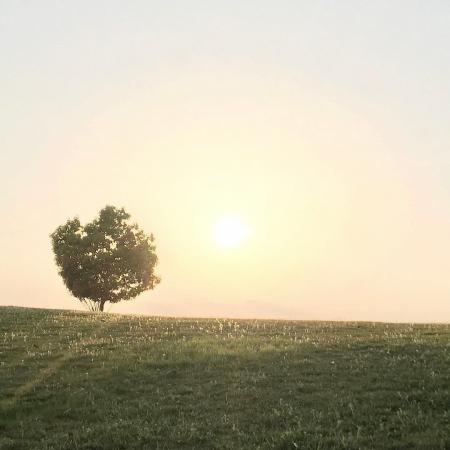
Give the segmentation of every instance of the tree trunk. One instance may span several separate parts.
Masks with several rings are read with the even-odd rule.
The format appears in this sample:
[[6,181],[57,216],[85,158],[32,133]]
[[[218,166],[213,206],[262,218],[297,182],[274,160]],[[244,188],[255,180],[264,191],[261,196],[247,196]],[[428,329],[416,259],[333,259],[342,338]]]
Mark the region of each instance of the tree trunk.
[[100,302],[99,311],[103,312],[104,310],[104,306],[106,302],[107,301],[102,301]]

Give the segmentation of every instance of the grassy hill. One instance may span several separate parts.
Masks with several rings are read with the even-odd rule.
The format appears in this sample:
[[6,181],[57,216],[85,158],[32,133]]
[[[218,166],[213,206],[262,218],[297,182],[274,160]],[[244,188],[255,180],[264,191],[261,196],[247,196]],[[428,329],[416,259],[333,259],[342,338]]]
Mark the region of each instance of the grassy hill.
[[450,448],[450,325],[425,325],[251,320],[177,319],[2,307],[0,311],[0,449],[173,449],[178,448],[227,449],[267,449]]

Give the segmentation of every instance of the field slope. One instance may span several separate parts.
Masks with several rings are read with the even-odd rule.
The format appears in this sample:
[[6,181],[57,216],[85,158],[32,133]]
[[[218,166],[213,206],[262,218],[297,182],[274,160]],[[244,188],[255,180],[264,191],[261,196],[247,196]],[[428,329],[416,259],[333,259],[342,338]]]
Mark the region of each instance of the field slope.
[[177,319],[2,307],[0,311],[0,449],[174,449],[178,448],[227,449],[304,449],[355,448],[428,449],[450,448],[450,325],[405,325],[361,323]]

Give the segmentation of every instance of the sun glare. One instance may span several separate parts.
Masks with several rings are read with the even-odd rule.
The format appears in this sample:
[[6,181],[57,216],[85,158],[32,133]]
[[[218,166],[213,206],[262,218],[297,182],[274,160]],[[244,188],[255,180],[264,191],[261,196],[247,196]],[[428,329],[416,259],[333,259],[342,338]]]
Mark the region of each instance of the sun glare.
[[239,246],[245,238],[247,238],[250,232],[248,227],[238,216],[226,216],[217,221],[214,227],[214,239],[218,246],[225,248],[231,248]]

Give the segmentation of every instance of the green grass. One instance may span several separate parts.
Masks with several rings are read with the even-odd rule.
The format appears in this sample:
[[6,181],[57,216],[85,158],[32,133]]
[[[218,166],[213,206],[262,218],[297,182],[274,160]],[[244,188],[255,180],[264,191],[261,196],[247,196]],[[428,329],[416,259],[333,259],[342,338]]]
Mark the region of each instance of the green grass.
[[403,449],[419,448],[450,449],[450,325],[422,325],[369,323],[178,319],[0,307],[0,449],[173,449],[177,448],[228,449],[339,449],[380,448]]

